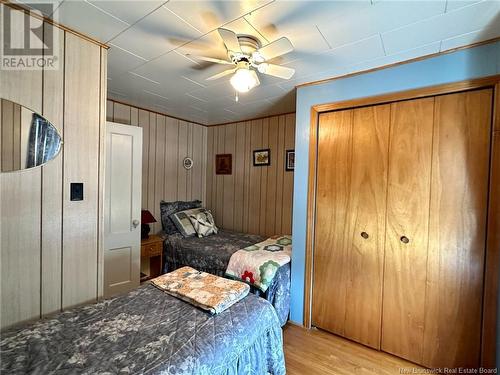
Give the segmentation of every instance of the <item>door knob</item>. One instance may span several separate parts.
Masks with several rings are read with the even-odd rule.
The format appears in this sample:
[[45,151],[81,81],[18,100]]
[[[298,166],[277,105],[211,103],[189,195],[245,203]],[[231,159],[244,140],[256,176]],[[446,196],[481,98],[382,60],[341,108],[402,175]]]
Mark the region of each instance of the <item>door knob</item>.
[[401,242],[405,244],[408,244],[410,240],[405,236],[402,236],[400,239]]
[[366,232],[361,232],[361,237],[365,239],[368,239],[369,237],[368,233]]
[[132,222],[133,227],[136,228],[140,223],[140,221],[136,219],[135,218]]

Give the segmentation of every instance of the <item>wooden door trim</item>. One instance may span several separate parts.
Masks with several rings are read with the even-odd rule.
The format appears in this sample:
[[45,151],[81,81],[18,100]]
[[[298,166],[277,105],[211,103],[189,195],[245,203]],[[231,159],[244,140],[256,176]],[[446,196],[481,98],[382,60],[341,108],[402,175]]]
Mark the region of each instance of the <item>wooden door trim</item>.
[[405,100],[421,98],[428,96],[433,96],[489,87],[494,87],[500,80],[500,74],[491,76],[446,84],[421,88],[398,92],[362,98],[324,104],[313,105],[312,109],[318,113],[336,110],[388,103]]
[[[491,143],[490,197],[500,196],[500,142],[494,142],[495,137],[500,137],[500,74],[491,76],[446,84],[363,98],[311,106],[310,120],[308,192],[307,199],[306,243],[305,266],[304,297],[304,310],[303,325],[307,328],[311,328],[313,259],[315,224],[316,184],[317,170],[317,158],[318,136],[317,132],[319,115],[323,112],[380,104],[446,94],[477,89],[494,88],[493,123],[493,129]],[[488,233],[486,249],[483,302],[482,338],[481,353],[481,365],[485,367],[494,367],[496,358],[496,335],[497,303],[487,303],[493,298],[498,298],[499,283],[500,243],[500,198],[490,199],[488,203]]]
[[[489,193],[487,231],[484,284],[483,303],[482,337],[481,364],[485,367],[496,367],[496,351],[498,306],[499,280],[500,248],[500,82],[496,82],[494,92],[493,115],[493,130],[491,134],[490,177]],[[492,300],[498,303],[487,303]]]

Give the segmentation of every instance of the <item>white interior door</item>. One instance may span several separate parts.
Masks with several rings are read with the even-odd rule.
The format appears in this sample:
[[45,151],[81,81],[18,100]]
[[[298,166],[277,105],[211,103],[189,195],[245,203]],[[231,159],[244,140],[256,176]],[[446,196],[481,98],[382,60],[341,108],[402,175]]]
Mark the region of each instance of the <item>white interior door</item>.
[[106,154],[105,177],[104,226],[104,296],[106,297],[125,292],[138,286],[140,282],[140,232],[141,198],[142,158],[142,128],[138,127],[106,122]]

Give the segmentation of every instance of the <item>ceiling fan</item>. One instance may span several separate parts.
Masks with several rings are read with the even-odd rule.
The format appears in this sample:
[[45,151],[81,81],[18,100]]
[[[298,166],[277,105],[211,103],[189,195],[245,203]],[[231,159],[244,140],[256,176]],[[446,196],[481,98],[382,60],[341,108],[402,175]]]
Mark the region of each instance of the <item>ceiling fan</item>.
[[224,60],[210,57],[189,55],[197,59],[214,63],[234,66],[235,67],[224,71],[207,78],[207,80],[215,80],[231,74],[234,74],[229,81],[236,91],[242,93],[247,92],[261,83],[256,72],[284,79],[290,79],[295,73],[294,69],[274,64],[267,63],[269,60],[293,51],[293,46],[287,37],[282,37],[262,47],[258,39],[249,35],[238,35],[232,31],[224,28],[219,28],[218,32],[222,39],[226,48],[229,60]]

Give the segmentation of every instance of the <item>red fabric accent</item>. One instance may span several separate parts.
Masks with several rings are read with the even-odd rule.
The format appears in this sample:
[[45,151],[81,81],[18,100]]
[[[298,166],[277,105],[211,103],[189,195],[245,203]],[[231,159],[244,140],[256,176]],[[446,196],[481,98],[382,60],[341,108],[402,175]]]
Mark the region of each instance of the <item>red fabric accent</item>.
[[242,274],[241,279],[253,284],[255,281],[254,276],[253,278],[253,273],[248,271],[246,271]]

